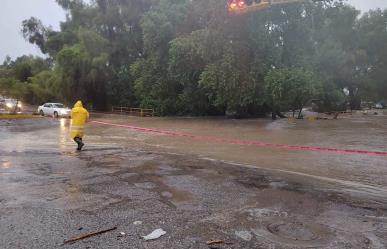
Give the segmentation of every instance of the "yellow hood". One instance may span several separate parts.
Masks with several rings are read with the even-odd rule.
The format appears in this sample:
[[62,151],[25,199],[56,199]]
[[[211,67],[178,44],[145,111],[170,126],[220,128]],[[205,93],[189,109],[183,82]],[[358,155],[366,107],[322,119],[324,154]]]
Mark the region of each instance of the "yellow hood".
[[76,102],[74,106],[74,108],[78,108],[76,107],[80,108],[78,107],[83,107],[82,100],[81,102],[80,100]]

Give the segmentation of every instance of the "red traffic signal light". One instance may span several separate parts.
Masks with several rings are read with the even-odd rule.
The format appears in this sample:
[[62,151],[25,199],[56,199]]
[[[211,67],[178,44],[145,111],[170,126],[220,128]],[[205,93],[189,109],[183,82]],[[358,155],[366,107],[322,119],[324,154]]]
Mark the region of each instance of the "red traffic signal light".
[[227,3],[228,8],[230,12],[238,13],[242,13],[244,12],[257,10],[269,8],[272,0],[228,0]]
[[[270,7],[276,5],[280,5],[294,3],[307,1],[305,0],[227,0],[227,4],[228,8],[229,11],[235,13],[243,13],[251,11],[255,11],[269,8]],[[325,1],[323,0],[313,0],[314,2],[321,1]]]
[[228,7],[230,11],[233,11],[245,8],[245,1],[243,0],[228,0],[227,5],[228,3]]

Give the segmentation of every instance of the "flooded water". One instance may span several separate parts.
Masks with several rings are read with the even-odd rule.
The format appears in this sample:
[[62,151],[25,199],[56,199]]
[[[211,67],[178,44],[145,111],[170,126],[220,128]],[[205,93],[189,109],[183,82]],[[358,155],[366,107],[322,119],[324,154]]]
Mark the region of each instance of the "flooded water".
[[[128,146],[140,149],[145,146],[150,146],[153,150],[180,154],[195,155],[208,160],[222,161],[246,167],[253,167],[272,170],[282,173],[292,174],[302,180],[335,182],[343,187],[356,187],[371,194],[386,196],[387,190],[387,156],[381,156],[330,152],[322,151],[290,150],[282,148],[262,147],[243,145],[228,144],[221,141],[202,140],[137,131],[123,127],[118,127],[89,123],[85,140],[87,145],[86,150],[106,150],[106,143],[112,144],[110,149]],[[297,120],[281,120],[273,121],[265,119],[239,120],[230,120],[218,118],[145,118],[111,116],[95,117],[99,120],[117,124],[121,124],[179,132],[187,133],[199,136],[209,136],[222,139],[252,140],[267,143],[307,146],[314,146],[345,149],[354,149],[374,151],[387,151],[387,115],[368,115],[357,114],[344,116],[337,120],[321,120],[317,121]],[[57,120],[45,119],[39,122],[19,121],[18,125],[10,128],[18,137],[5,132],[0,132],[2,150],[21,151],[26,148],[32,148],[39,152],[43,149],[54,151],[61,154],[72,154],[74,143],[68,136],[69,120],[63,119]],[[7,128],[7,123],[3,121],[1,130]]]
[[[202,141],[181,137],[161,135],[150,133],[143,133],[120,127],[98,126],[93,125],[89,127],[102,135],[112,133],[119,139],[120,134],[132,143],[142,143],[153,146],[159,150],[184,154],[193,154],[211,160],[220,160],[253,167],[276,170],[280,172],[292,173],[302,179],[323,180],[334,182],[348,187],[355,186],[378,195],[387,196],[387,157],[357,154],[336,153],[321,151],[314,151],[290,150],[279,148],[273,148],[228,144],[220,142]],[[280,120],[274,121],[262,119],[252,120],[235,120],[182,118],[178,119],[164,118],[143,119],[130,117],[110,119],[104,119],[106,121],[143,127],[160,129],[203,136],[213,136],[218,138],[252,140],[269,143],[310,146],[377,151],[387,151],[387,115],[364,115],[360,113],[358,114],[342,116],[339,120],[320,120],[316,121],[298,120]]]

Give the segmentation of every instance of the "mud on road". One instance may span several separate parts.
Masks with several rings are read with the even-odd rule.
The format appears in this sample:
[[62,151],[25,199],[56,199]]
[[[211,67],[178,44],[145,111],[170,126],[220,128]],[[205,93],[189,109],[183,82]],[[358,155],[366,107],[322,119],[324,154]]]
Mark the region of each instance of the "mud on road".
[[[277,161],[299,157],[299,152],[268,151],[263,160],[258,154],[253,158],[253,148],[231,147],[215,144],[200,144],[190,141],[173,141],[169,138],[92,125],[88,125],[85,150],[80,153],[75,152],[75,146],[68,137],[68,120],[39,119],[4,122],[0,123],[0,248],[196,248],[210,248],[205,242],[217,238],[225,242],[212,248],[266,248],[274,249],[307,248],[387,248],[387,219],[385,187],[385,176],[381,175],[385,158],[368,159],[372,162],[369,168],[360,168],[358,161],[368,161],[365,157],[354,158],[344,156],[342,165],[337,165],[337,174],[316,170],[318,163],[300,166],[298,170]],[[62,246],[64,240],[81,233],[109,228],[117,225],[118,230]],[[149,125],[160,127],[176,124],[176,129],[207,133],[211,130],[194,130],[183,121],[173,122],[155,119]],[[168,234],[154,241],[146,242],[140,238],[158,228],[164,229]],[[311,157],[325,157],[332,164],[337,162],[341,156],[312,154],[305,155],[306,164],[312,161]],[[226,129],[229,124],[219,125],[219,121],[199,121],[200,127]],[[141,119],[125,120],[118,118],[115,122],[127,122],[145,125]],[[270,158],[277,167],[269,167]],[[347,178],[342,172],[350,168]],[[142,221],[141,225],[134,225],[134,221]],[[370,184],[370,179],[375,179],[375,184]],[[264,126],[282,125],[269,123]],[[383,128],[374,132],[383,133]],[[258,150],[260,154],[267,150]]]

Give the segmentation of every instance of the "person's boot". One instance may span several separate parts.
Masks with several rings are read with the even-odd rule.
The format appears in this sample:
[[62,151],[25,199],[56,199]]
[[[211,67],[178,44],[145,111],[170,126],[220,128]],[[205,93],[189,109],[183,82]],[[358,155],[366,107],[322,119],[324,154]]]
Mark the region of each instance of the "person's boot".
[[77,137],[75,139],[74,137],[74,141],[78,144],[77,150],[80,151],[81,151],[83,146],[84,146],[84,143],[83,143],[81,138]]
[[84,143],[82,141],[81,139],[81,141],[78,145],[78,146],[77,150],[80,151],[81,151],[84,145]]

